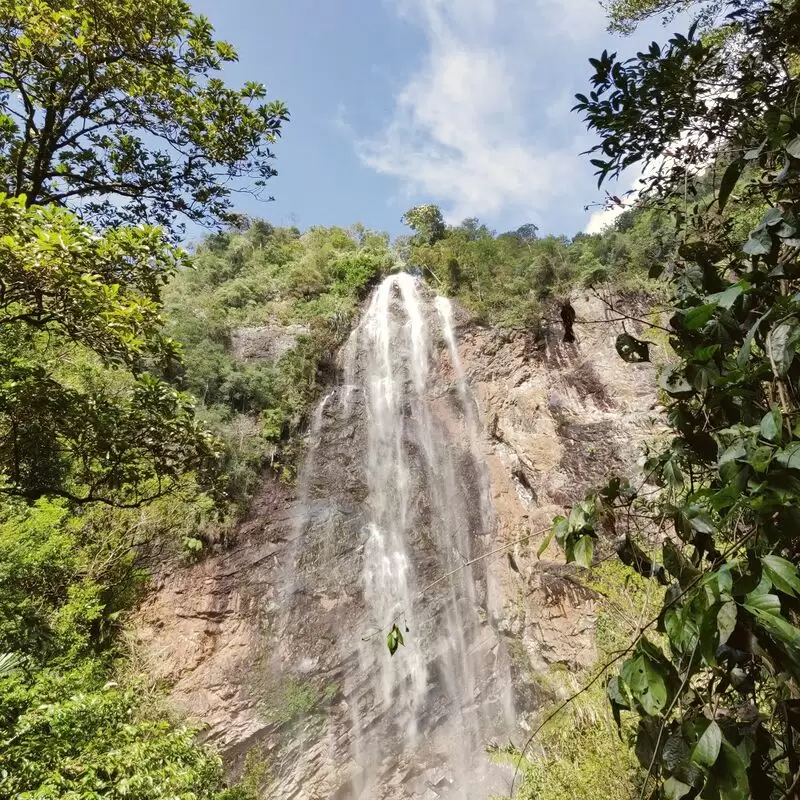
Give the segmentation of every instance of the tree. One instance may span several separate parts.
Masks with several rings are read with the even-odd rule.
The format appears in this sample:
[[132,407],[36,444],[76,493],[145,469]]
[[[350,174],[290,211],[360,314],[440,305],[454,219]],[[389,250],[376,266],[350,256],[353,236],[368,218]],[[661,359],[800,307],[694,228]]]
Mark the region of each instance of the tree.
[[414,207],[406,212],[402,218],[403,222],[416,232],[412,240],[414,244],[431,245],[444,238],[446,231],[444,220],[441,211],[437,205],[427,204]]
[[193,14],[184,0],[97,0],[88,4],[77,0],[0,0],[0,188],[11,196],[26,196],[29,205],[67,204],[101,225],[150,222],[173,229],[181,215],[197,223],[210,224],[230,212],[232,191],[247,190],[260,194],[272,174],[270,147],[288,116],[282,102],[261,103],[267,93],[261,83],[249,82],[241,89],[229,88],[214,74],[238,57],[231,44],[213,39],[211,26],[204,17]]
[[99,501],[121,505],[138,505],[167,491],[174,479],[191,470],[212,471],[216,457],[213,439],[194,421],[192,401],[147,370],[169,370],[177,359],[177,347],[161,330],[159,286],[171,276],[180,260],[180,253],[166,243],[160,231],[148,227],[118,228],[99,236],[64,209],[25,206],[24,198],[0,198],[0,354],[0,493],[19,495],[31,501],[43,496],[62,496],[78,503]]
[[[635,749],[646,775],[641,797],[787,800],[797,797],[800,784],[800,577],[797,566],[800,555],[800,357],[800,222],[794,210],[800,200],[800,119],[797,115],[800,5],[730,0],[726,5],[725,36],[674,36],[665,49],[655,44],[626,63],[606,53],[594,62],[593,94],[577,98],[590,126],[600,133],[598,168],[601,181],[626,166],[668,159],[649,179],[645,200],[674,210],[681,239],[672,276],[669,334],[676,361],[660,375],[671,435],[663,446],[654,446],[645,465],[646,481],[659,485],[660,493],[629,486],[617,477],[556,521],[552,531],[571,561],[588,568],[604,533],[618,532],[620,556],[638,573],[668,583],[659,615],[643,624],[640,636],[611,663],[623,662],[606,686],[615,717],[629,712],[639,717]],[[618,340],[618,352],[629,361],[640,360],[649,345],[625,332]],[[752,218],[757,222],[748,235],[739,233]],[[650,527],[633,525],[631,520],[648,520]],[[662,271],[664,262],[653,264],[653,275]]]

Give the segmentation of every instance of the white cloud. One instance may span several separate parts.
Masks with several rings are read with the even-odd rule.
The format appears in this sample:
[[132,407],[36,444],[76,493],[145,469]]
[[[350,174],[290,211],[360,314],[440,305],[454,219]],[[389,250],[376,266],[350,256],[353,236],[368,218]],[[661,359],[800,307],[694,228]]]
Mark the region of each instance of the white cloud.
[[[407,201],[430,200],[440,203],[451,222],[474,215],[489,219],[509,218],[538,221],[557,201],[582,205],[581,190],[590,191],[587,166],[577,154],[587,145],[578,120],[570,119],[570,92],[565,88],[560,67],[583,57],[574,50],[588,35],[602,33],[604,19],[595,0],[429,0],[395,0],[398,12],[425,32],[427,55],[396,96],[393,116],[378,134],[359,141],[357,148],[362,161],[380,173],[398,178]],[[552,131],[561,129],[560,140]]]

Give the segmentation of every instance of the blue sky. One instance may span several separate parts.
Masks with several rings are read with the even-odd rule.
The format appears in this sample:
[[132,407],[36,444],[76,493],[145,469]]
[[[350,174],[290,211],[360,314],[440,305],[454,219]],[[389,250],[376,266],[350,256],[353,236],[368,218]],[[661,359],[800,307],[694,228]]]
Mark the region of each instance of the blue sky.
[[571,235],[589,225],[591,214],[582,207],[599,199],[588,160],[578,154],[593,142],[577,116],[569,111],[575,91],[586,91],[590,69],[587,59],[607,48],[631,53],[654,37],[664,39],[665,32],[654,25],[625,40],[606,33],[604,12],[596,0],[294,0],[285,3],[253,0],[193,0],[193,9],[208,16],[220,37],[236,45],[240,61],[225,68],[226,81],[260,80],[273,96],[286,102],[292,117],[275,149],[279,174],[269,185],[276,202],[263,204],[241,196],[238,209],[280,224],[347,226],[356,221],[393,234],[407,232],[399,219],[407,208],[422,202],[437,202],[452,223],[473,215],[501,232],[532,221],[544,231]]

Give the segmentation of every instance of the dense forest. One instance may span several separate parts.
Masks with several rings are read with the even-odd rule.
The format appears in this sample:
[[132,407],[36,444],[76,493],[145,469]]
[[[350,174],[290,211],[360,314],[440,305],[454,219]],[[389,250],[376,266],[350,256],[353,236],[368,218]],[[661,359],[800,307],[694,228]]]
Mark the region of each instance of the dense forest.
[[[639,196],[609,199],[628,208],[602,234],[542,235],[533,223],[501,234],[472,219],[448,226],[436,205],[416,206],[403,217],[412,233],[396,240],[362,226],[298,230],[235,214],[232,179],[264,192],[274,171],[271,151],[289,116],[259,82],[231,89],[217,75],[237,53],[181,0],[0,1],[0,661],[0,798],[258,798],[264,777],[252,763],[237,786],[227,786],[220,759],[170,712],[158,690],[140,673],[125,633],[126,617],[147,591],[152,558],[198,559],[229,541],[267,470],[289,483],[296,477],[312,406],[336,376],[336,355],[378,279],[402,268],[423,275],[436,291],[458,299],[481,325],[538,332],[575,287],[607,286],[659,298],[660,312],[649,333],[621,334],[616,347],[625,361],[649,360],[649,334],[668,342],[674,361],[659,377],[670,435],[648,455],[647,491],[614,478],[555,522],[551,536],[581,571],[605,562],[588,577],[646,593],[654,612],[631,641],[615,642],[584,688],[613,711],[625,749],[621,757],[603,727],[547,718],[550,746],[538,758],[530,747],[504,754],[518,767],[521,798],[615,797],[620,765],[639,797],[789,800],[800,796],[800,542],[797,531],[800,490],[800,265],[800,111],[800,6],[795,2],[614,0],[609,8],[611,29],[628,32],[645,19],[689,11],[690,28],[626,61],[607,51],[592,61],[591,87],[575,107],[600,139],[590,156],[601,184],[638,165],[646,176]],[[278,358],[267,362],[236,357],[241,332],[269,327],[293,332]],[[180,246],[186,219],[216,229],[188,252]]]

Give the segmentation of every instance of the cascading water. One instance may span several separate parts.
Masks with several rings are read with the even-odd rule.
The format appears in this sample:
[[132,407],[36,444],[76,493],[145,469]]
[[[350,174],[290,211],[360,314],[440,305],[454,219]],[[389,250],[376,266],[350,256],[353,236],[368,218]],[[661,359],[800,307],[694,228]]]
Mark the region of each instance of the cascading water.
[[[383,797],[476,800],[502,788],[484,752],[488,740],[508,724],[510,684],[503,649],[489,622],[490,603],[486,563],[477,558],[484,550],[493,525],[488,483],[480,462],[476,416],[458,353],[449,300],[430,297],[424,283],[403,272],[386,278],[374,293],[343,354],[344,385],[320,407],[313,437],[341,441],[342,464],[321,464],[317,441],[312,441],[313,462],[307,463],[301,496],[305,498],[297,559],[298,592],[323,594],[328,604],[338,603],[337,666],[329,668],[341,678],[342,703],[330,711],[339,732],[331,737],[333,750],[347,743],[348,753],[332,752],[331,759],[348,761],[347,777],[329,795],[350,800],[376,800]],[[444,380],[436,366],[440,340],[444,340],[454,380]],[[392,658],[387,650],[386,633],[396,623],[406,642]]]

